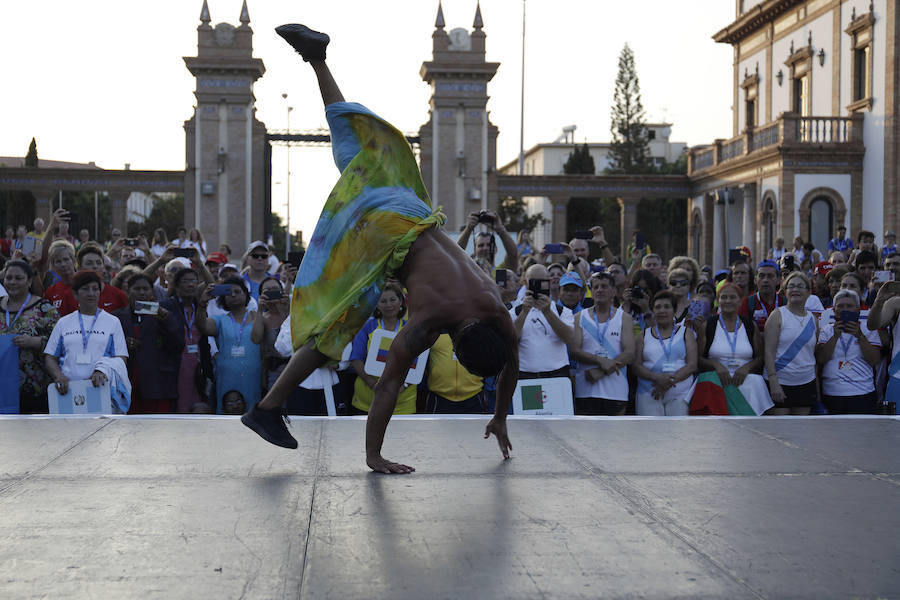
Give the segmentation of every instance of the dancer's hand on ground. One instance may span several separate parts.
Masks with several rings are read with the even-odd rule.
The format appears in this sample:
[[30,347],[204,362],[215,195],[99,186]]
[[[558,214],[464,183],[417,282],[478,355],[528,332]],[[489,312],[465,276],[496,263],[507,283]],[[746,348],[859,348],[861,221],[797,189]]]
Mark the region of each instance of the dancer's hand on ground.
[[502,454],[505,460],[509,458],[509,451],[513,449],[508,437],[505,418],[498,420],[496,417],[491,419],[491,420],[486,427],[484,437],[485,439],[489,438],[491,434],[495,435]]
[[413,467],[389,461],[378,455],[378,456],[367,458],[367,464],[373,471],[388,474],[406,474],[416,471]]

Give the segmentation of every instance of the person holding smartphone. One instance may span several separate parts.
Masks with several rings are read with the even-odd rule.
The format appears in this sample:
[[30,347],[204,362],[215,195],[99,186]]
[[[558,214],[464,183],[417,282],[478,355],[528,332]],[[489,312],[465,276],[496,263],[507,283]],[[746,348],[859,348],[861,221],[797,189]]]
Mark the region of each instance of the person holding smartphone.
[[835,319],[834,324],[822,324],[815,352],[816,359],[822,369],[821,378],[824,403],[830,414],[877,414],[877,397],[875,392],[873,368],[880,362],[881,341],[878,332],[870,330],[860,321],[860,300],[858,294],[851,290],[840,290],[834,298]]
[[554,304],[550,298],[550,275],[546,267],[539,265],[534,265],[526,271],[527,290],[522,304],[509,311],[518,337],[518,346],[520,359],[519,379],[528,379],[548,377],[569,377],[568,344],[575,345],[574,314],[569,308]]
[[[506,229],[502,221],[493,210],[484,210],[476,213],[470,213],[466,220],[466,224],[457,241],[458,245],[465,251],[472,234],[481,224],[485,229],[477,233],[475,237],[473,259],[485,259],[493,268],[499,266],[510,269],[516,269],[518,265],[518,252],[517,245]],[[494,232],[498,235],[506,253],[506,258],[501,265],[495,265],[496,243]]]
[[177,380],[179,360],[184,347],[184,334],[173,313],[160,306],[157,302],[150,278],[141,272],[130,277],[127,282],[129,305],[113,312],[121,324],[129,354],[126,362],[132,386],[132,402],[128,414],[162,414],[175,412],[178,391]]

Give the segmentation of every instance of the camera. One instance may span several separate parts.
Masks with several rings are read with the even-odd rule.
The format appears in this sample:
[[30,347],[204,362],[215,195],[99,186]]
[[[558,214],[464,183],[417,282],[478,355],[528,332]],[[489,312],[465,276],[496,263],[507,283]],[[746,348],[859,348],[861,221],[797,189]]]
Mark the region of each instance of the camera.
[[270,300],[278,300],[282,298],[284,294],[282,290],[273,288],[274,289],[269,289],[263,292],[264,297]]
[[486,210],[481,210],[478,214],[478,223],[485,223],[491,225],[494,223],[494,219],[492,215]]
[[528,279],[528,290],[535,296],[542,295],[549,296],[550,288],[550,282],[546,279]]
[[507,273],[505,269],[498,269],[495,273],[495,281],[500,287],[505,287],[507,280]]
[[643,299],[645,296],[644,289],[638,286],[634,286],[631,291],[632,299],[637,300]]
[[137,247],[138,245],[138,240],[134,238],[126,238],[124,241],[124,245],[130,247]]

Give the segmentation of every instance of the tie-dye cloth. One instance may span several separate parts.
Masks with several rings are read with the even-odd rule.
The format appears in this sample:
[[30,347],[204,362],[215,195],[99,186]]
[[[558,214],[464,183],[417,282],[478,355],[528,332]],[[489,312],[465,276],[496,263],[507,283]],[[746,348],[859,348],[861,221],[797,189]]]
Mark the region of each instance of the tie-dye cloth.
[[400,268],[413,242],[425,229],[441,226],[446,218],[439,210],[433,211],[411,148],[402,133],[360,104],[343,102],[327,105],[326,115],[331,131],[333,154],[341,176],[328,198],[319,219],[296,278],[291,303],[291,323],[292,343],[295,350],[314,338],[317,351],[336,361],[372,313],[382,293],[385,278]]

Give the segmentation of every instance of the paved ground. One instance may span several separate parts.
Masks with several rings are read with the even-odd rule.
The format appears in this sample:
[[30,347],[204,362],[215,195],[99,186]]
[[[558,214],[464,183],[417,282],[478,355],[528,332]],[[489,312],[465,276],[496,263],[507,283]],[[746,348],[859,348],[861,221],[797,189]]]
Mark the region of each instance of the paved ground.
[[481,439],[485,419],[396,419],[390,426],[384,455],[418,467],[409,477],[369,474],[363,463],[363,419],[294,419],[293,431],[300,441],[299,451],[283,451],[264,443],[231,418],[128,418],[110,419],[0,418],[0,598],[667,598],[898,598],[900,589],[900,420],[889,418],[606,419],[510,420],[513,459],[502,462],[495,442]]

